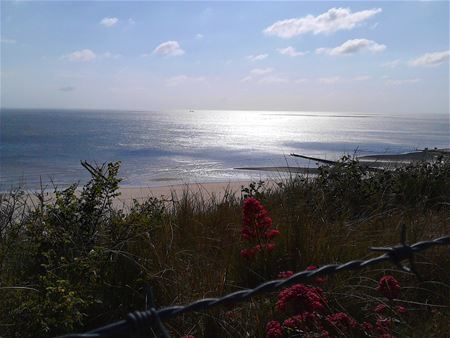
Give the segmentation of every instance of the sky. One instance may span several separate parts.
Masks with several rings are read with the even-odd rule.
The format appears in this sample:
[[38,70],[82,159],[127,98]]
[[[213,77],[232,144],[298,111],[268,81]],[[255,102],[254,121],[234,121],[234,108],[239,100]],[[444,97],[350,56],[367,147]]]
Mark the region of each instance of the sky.
[[1,107],[64,108],[136,110],[209,109],[324,111],[411,114],[449,114],[449,3],[445,1],[417,1],[391,2],[357,1],[259,2],[175,2],[1,1]]

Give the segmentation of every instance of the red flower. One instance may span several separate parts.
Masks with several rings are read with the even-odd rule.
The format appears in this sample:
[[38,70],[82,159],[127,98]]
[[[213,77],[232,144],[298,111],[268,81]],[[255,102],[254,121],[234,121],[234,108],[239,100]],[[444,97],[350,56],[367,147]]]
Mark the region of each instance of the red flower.
[[272,220],[269,216],[267,211],[263,205],[256,198],[251,197],[244,200],[243,209],[243,225],[241,231],[242,239],[252,243],[253,247],[242,250],[240,255],[246,258],[251,258],[255,256],[255,254],[263,250],[269,252],[273,251],[276,247],[274,243],[270,241],[281,233],[279,230],[273,228]]
[[342,312],[340,312],[327,316],[326,320],[329,324],[336,328],[340,331],[345,332],[349,332],[350,330],[358,327],[358,323],[353,318]]
[[249,248],[247,249],[243,249],[240,251],[240,255],[245,258],[250,258],[254,257],[257,251],[255,248]]
[[401,290],[400,284],[394,277],[390,275],[387,275],[382,277],[379,281],[377,291],[378,291],[384,296],[389,299],[393,299],[398,297],[400,293],[400,288]]
[[313,312],[304,312],[301,314],[290,317],[283,322],[283,326],[290,329],[299,329],[303,331],[313,332],[317,332],[324,329],[321,324],[321,320],[317,313]]
[[265,236],[267,239],[271,239],[279,235],[280,233],[280,231],[276,229],[272,229],[267,231],[266,230]]
[[375,330],[380,333],[382,334],[389,333],[389,329],[392,323],[390,319],[381,317],[382,318],[377,319],[376,325],[375,326]]
[[255,219],[261,212],[265,210],[261,203],[256,199],[252,197],[251,197],[244,199],[243,212],[243,223],[244,225],[252,227]]
[[[314,278],[314,282],[317,284],[321,285],[325,283],[327,279],[326,277],[322,276],[318,276]],[[318,269],[318,266],[312,265],[306,268],[307,271],[312,271]]]
[[278,296],[278,300],[276,304],[276,308],[280,311],[286,311],[287,307],[289,306],[293,308],[295,313],[322,311],[325,307],[326,303],[326,299],[321,292],[321,289],[309,287],[303,284],[295,284],[281,291]]
[[266,328],[266,334],[267,338],[280,338],[283,336],[283,332],[281,324],[277,321],[271,321],[267,323]]
[[378,314],[384,313],[387,307],[387,305],[383,304],[378,304],[374,309],[373,311],[376,313],[380,313]]
[[286,279],[290,277],[294,274],[293,271],[281,271],[283,272],[279,272],[278,277],[278,278],[282,279]]
[[277,246],[273,243],[268,243],[265,247],[268,252],[272,252],[276,247]]
[[396,306],[396,312],[400,314],[406,314],[408,312],[406,308],[400,305]]
[[321,331],[320,336],[317,337],[321,338],[329,338],[331,337],[328,331],[324,330],[322,330],[322,333]]
[[361,326],[365,332],[369,333],[369,334],[373,332],[374,328],[372,324],[368,322],[363,322],[361,325]]

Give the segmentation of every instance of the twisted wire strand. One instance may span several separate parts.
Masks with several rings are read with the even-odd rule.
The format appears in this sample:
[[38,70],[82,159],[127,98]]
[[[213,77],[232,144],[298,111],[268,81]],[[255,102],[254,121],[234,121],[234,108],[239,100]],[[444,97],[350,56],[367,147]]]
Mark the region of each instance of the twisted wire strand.
[[208,309],[223,304],[229,304],[241,302],[251,298],[258,294],[265,293],[269,293],[290,285],[310,279],[318,275],[331,275],[342,271],[353,270],[357,270],[384,262],[388,260],[404,269],[405,267],[400,265],[401,261],[413,258],[414,253],[426,250],[435,246],[439,246],[450,245],[450,236],[444,236],[433,240],[423,241],[410,245],[405,244],[403,240],[401,245],[379,248],[370,248],[374,251],[384,251],[384,254],[377,257],[365,260],[354,260],[341,264],[329,264],[321,267],[315,270],[298,272],[287,279],[281,279],[273,280],[263,283],[252,289],[244,289],[231,293],[219,298],[206,298],[195,301],[189,304],[162,308],[158,310],[153,309],[146,311],[135,311],[124,320],[104,326],[82,334],[71,334],[59,337],[61,338],[125,337],[136,337],[137,332],[142,332],[144,328],[149,328],[155,326],[161,330],[164,337],[168,336],[161,321],[184,313]]

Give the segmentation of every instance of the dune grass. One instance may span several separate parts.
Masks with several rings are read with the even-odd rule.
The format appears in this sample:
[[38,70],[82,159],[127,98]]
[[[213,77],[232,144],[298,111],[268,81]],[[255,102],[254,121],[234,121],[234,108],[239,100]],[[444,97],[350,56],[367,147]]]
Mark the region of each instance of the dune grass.
[[[74,332],[80,332],[124,318],[129,311],[143,310],[150,305],[148,295],[151,288],[157,307],[188,303],[199,298],[217,296],[243,288],[252,287],[266,280],[276,278],[280,271],[300,271],[311,265],[319,265],[375,256],[368,252],[368,247],[398,244],[401,224],[407,225],[408,241],[413,242],[450,234],[450,163],[441,160],[431,163],[421,163],[385,172],[369,173],[351,158],[345,157],[335,166],[321,168],[317,177],[313,179],[301,176],[280,180],[277,185],[254,184],[244,189],[239,196],[227,191],[221,197],[186,191],[180,196],[167,200],[152,198],[122,210],[111,203],[117,195],[119,163],[111,163],[100,168],[86,165],[93,178],[83,187],[73,186],[56,192],[56,198],[46,202],[42,193],[36,206],[26,202],[27,195],[19,189],[0,197],[0,337],[47,337]],[[341,273],[328,278],[323,287],[327,300],[327,314],[344,312],[359,322],[375,322],[380,316],[372,311],[376,305],[385,304],[392,310],[397,304],[407,308],[407,314],[390,316],[393,322],[389,330],[393,336],[444,337],[450,330],[450,256],[448,247],[435,248],[417,256],[417,264],[422,280],[389,264],[361,271]],[[167,321],[166,325],[174,337],[188,335],[199,337],[266,337],[266,322],[277,320],[281,323],[289,316],[276,310],[277,293],[260,296],[248,302],[197,313],[189,313]],[[250,196],[258,199],[267,210],[280,234],[274,241],[277,247],[269,254],[257,255],[249,260],[238,254],[245,245],[241,238],[243,200]],[[389,302],[375,291],[379,277],[392,274],[402,284],[401,296]],[[380,332],[371,334],[359,332],[343,334],[336,331],[333,336],[381,336]],[[284,336],[301,337],[301,333],[292,331]],[[81,188],[81,194],[74,193]]]

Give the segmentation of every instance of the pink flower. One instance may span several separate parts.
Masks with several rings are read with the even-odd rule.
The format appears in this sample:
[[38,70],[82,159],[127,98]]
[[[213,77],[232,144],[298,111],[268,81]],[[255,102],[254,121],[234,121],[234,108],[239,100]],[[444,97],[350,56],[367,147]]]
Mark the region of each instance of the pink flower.
[[283,332],[281,324],[277,321],[271,321],[267,323],[266,328],[266,334],[267,338],[280,338],[283,336]]
[[379,281],[377,291],[378,291],[384,296],[389,299],[393,299],[398,297],[400,293],[400,288],[401,290],[400,284],[394,277],[390,275],[387,275],[382,277]]

